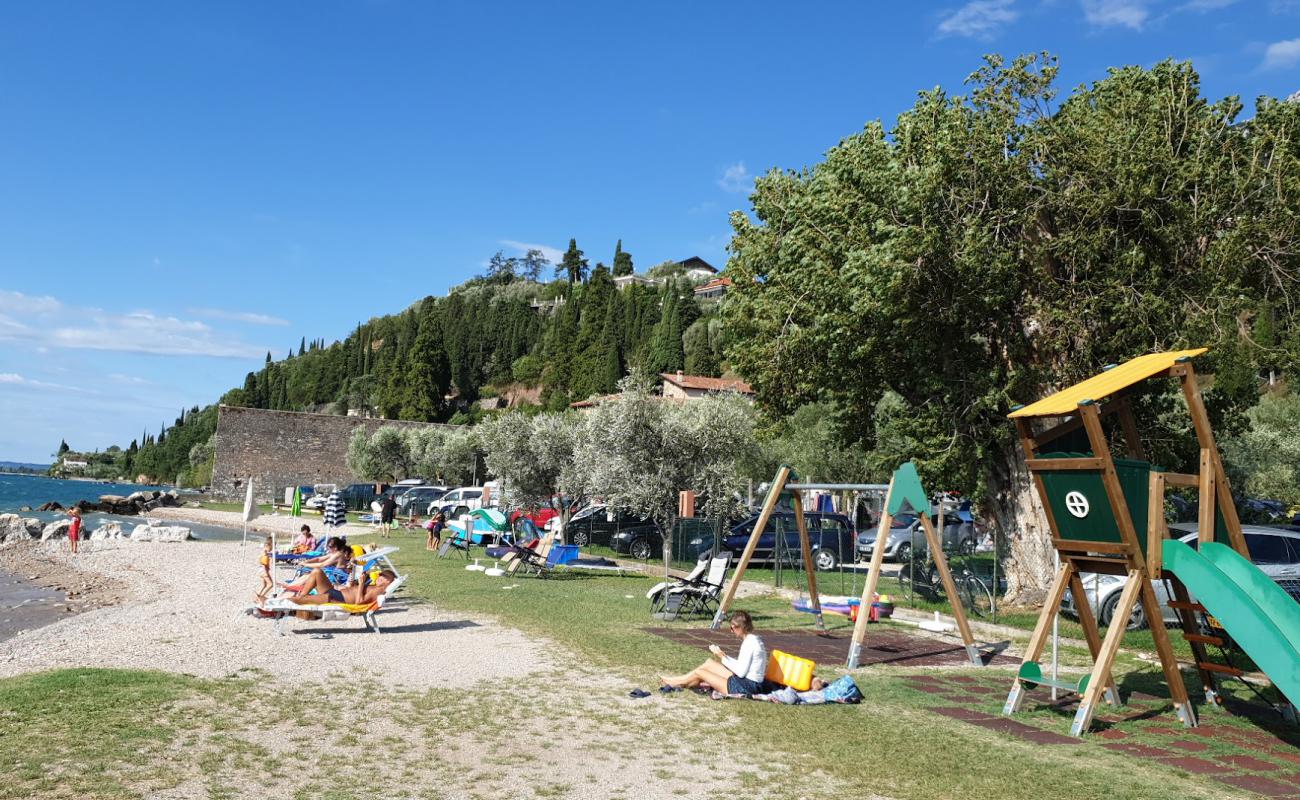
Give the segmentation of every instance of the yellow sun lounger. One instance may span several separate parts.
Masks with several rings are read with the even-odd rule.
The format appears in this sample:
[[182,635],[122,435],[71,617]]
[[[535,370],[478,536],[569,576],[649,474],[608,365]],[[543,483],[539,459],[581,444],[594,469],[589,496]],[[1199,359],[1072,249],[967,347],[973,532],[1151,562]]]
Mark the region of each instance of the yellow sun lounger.
[[367,604],[333,603],[310,605],[299,605],[285,598],[272,598],[262,606],[262,610],[276,613],[274,620],[277,634],[281,636],[285,635],[282,624],[285,617],[306,612],[315,620],[337,620],[355,616],[361,616],[368,629],[375,633],[382,632],[376,621],[375,615],[384,608],[391,597],[405,582],[406,576],[399,575],[374,602]]

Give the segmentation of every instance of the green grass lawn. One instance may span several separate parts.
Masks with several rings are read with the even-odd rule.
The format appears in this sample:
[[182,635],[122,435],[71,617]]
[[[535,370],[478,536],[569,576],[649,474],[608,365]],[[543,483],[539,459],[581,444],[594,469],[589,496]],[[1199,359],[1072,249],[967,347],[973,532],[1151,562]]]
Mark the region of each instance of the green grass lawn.
[[[871,668],[857,674],[867,699],[863,706],[797,709],[741,702],[715,704],[721,724],[744,730],[749,746],[771,752],[773,759],[809,774],[828,774],[895,797],[1086,798],[1224,797],[1225,787],[1151,762],[1142,763],[1101,748],[1097,741],[1066,748],[1037,747],[944,718],[925,710],[935,699],[907,687],[902,678],[909,670]],[[398,565],[411,574],[410,592],[445,607],[494,616],[508,625],[545,636],[586,661],[628,678],[628,685],[653,686],[657,672],[687,670],[707,655],[644,631],[644,627],[665,625],[650,618],[644,593],[654,581],[643,576],[573,575],[551,578],[492,578],[466,570],[460,559],[436,559],[413,542],[399,553]],[[791,611],[788,600],[769,597],[744,599],[736,605],[753,613],[759,628],[812,626],[812,616]],[[1117,672],[1138,669],[1144,684],[1159,680],[1159,669],[1125,655],[1117,665]],[[828,615],[828,625],[842,630],[850,625],[846,618]],[[1064,660],[1085,663],[1085,653],[1067,649]],[[834,665],[822,665],[821,673],[832,677],[841,671]],[[990,699],[989,713],[999,710],[1002,697]],[[705,626],[705,620],[667,624]],[[1052,711],[1036,711],[1025,716],[1052,716]],[[1068,721],[1062,718],[1056,728],[1068,730]],[[719,643],[727,644],[727,634],[718,632]],[[1004,671],[1009,689],[1012,672]],[[686,703],[697,698],[676,696]]]
[[[735,790],[779,797],[832,798],[878,794],[902,800],[987,797],[1002,800],[1122,800],[1250,796],[1173,767],[1106,749],[1100,736],[1072,746],[1038,745],[944,717],[929,709],[949,702],[908,681],[931,670],[871,667],[854,674],[866,697],[862,705],[788,708],[745,701],[713,702],[686,692],[629,703],[621,695],[635,686],[654,688],[656,673],[687,670],[706,654],[648,633],[647,626],[708,624],[703,620],[667,623],[651,620],[645,593],[655,580],[641,575],[569,575],[491,578],[465,569],[461,558],[435,559],[417,534],[397,533],[390,541],[402,547],[395,561],[410,578],[404,593],[413,602],[427,600],[446,611],[495,620],[552,642],[561,669],[525,677],[537,702],[518,703],[518,685],[381,693],[372,686],[364,713],[407,721],[410,733],[385,745],[382,765],[403,788],[401,796],[442,797],[439,784],[460,786],[489,781],[494,770],[437,775],[439,748],[453,747],[464,733],[500,744],[482,752],[489,764],[510,753],[520,758],[564,758],[568,734],[594,726],[636,732],[652,717],[660,727],[641,735],[642,747],[660,755],[648,782],[693,763],[728,769],[728,754],[742,754],[774,769],[764,775],[745,769],[735,773]],[[324,741],[307,737],[288,755],[256,744],[273,721],[301,718],[301,692],[245,675],[209,681],[155,671],[63,670],[0,680],[0,799],[34,797],[99,798],[148,797],[200,776],[210,797],[235,797],[275,780],[286,797],[373,798],[372,787],[358,785],[349,764],[372,759],[374,744],[348,736]],[[768,596],[745,598],[736,605],[753,613],[760,630],[813,625],[812,616],[791,611],[788,600]],[[1158,667],[1124,653],[1115,670],[1123,688],[1166,697]],[[1000,690],[977,701],[985,713],[998,713],[1012,669],[944,669],[943,675],[972,676]],[[1143,726],[1178,725],[1166,704],[1156,701],[1148,721],[1118,724],[1137,742],[1149,741]],[[1033,705],[1019,719],[1062,734],[1070,719],[1043,705]],[[554,730],[554,741],[519,743],[516,725]],[[1252,723],[1202,709],[1203,721],[1252,730]],[[533,796],[569,797],[576,787],[539,782]],[[1066,648],[1063,663],[1086,664],[1086,653]],[[843,634],[850,622],[828,614],[827,625]],[[681,725],[666,731],[661,720],[679,710]],[[316,782],[294,786],[302,770],[315,770]],[[842,668],[827,663],[818,673],[834,678]],[[593,690],[592,670],[610,677]],[[719,631],[718,642],[734,647],[727,633]]]

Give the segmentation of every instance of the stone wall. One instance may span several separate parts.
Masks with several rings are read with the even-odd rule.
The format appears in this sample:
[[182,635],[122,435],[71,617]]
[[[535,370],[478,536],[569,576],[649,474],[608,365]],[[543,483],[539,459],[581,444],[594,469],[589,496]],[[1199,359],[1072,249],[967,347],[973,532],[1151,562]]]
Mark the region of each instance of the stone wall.
[[446,425],[360,417],[277,411],[221,405],[218,412],[212,490],[216,498],[232,501],[242,501],[250,477],[254,481],[256,497],[261,501],[282,501],[285,487],[326,483],[342,485],[364,482],[347,468],[347,451],[349,442],[356,428],[364,428],[371,433],[383,426],[454,428]]

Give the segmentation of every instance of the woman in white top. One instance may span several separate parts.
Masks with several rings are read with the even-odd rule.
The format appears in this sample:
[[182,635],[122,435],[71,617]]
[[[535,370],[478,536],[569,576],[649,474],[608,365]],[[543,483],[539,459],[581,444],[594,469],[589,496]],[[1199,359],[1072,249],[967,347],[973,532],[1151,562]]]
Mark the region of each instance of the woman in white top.
[[747,696],[762,692],[768,659],[766,648],[761,638],[753,632],[753,624],[750,615],[744,611],[737,611],[730,616],[730,631],[742,641],[737,656],[733,658],[725,655],[724,651],[716,645],[710,645],[710,653],[719,660],[710,659],[689,673],[676,676],[659,676],[665,686],[676,688],[692,688],[705,685],[720,693]]

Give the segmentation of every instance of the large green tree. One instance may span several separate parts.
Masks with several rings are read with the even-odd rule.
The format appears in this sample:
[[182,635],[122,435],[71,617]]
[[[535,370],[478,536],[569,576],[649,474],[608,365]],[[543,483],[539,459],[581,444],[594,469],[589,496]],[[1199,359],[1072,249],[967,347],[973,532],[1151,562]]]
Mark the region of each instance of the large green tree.
[[[1034,600],[1050,575],[1050,545],[1005,413],[1010,408],[1140,353],[1192,345],[1216,347],[1206,367],[1229,373],[1255,358],[1243,329],[1262,298],[1291,309],[1300,239],[1299,107],[1262,99],[1252,120],[1241,122],[1235,97],[1212,103],[1201,97],[1196,72],[1185,62],[1121,68],[1055,104],[1055,60],[1044,55],[1022,57],[1009,64],[994,56],[968,79],[968,96],[925,91],[890,131],[876,122],[832,148],[821,163],[800,172],[771,171],[755,183],[752,216],[735,212],[728,275],[736,282],[725,306],[731,364],[753,384],[763,404],[781,413],[818,399],[842,407],[851,438],[878,446],[878,402],[892,390],[887,442],[907,444],[893,459],[916,458],[930,483],[977,494],[1010,543],[1012,594]],[[1253,381],[1217,383],[1206,395],[1217,420],[1232,422],[1232,412],[1255,399]],[[1168,396],[1150,396],[1139,405],[1144,423],[1156,431]],[[1278,342],[1295,341],[1294,316],[1275,313]],[[1296,351],[1278,345],[1278,358],[1293,368]]]

